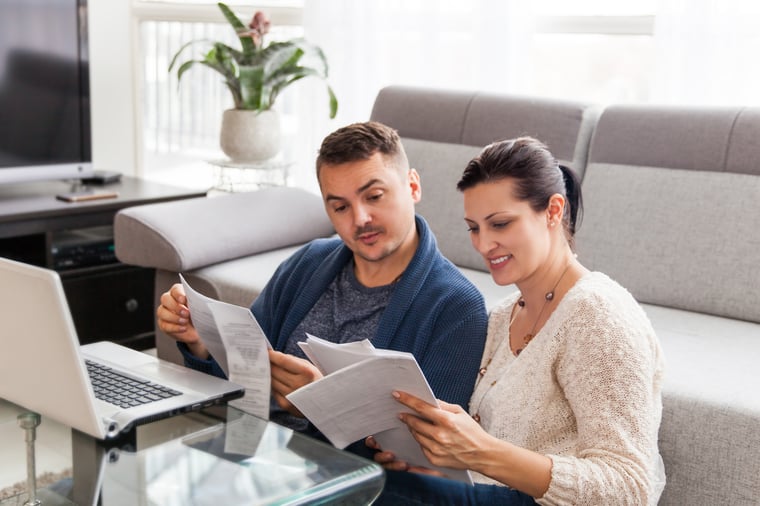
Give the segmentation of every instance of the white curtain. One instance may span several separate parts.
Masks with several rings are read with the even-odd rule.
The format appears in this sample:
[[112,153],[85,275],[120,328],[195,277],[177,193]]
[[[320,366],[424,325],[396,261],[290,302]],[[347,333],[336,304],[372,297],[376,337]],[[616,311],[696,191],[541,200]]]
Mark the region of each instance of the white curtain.
[[339,100],[339,113],[335,120],[327,122],[321,114],[315,116],[315,131],[323,135],[348,123],[368,120],[376,94],[382,87],[393,84],[414,85],[441,88],[509,92],[525,91],[530,74],[528,57],[534,23],[530,12],[530,3],[513,0],[474,0],[466,2],[447,0],[308,0],[304,2],[304,26],[306,38],[323,48],[330,65],[330,81]]
[[760,3],[753,0],[660,0],[654,28],[656,68],[652,81],[652,102],[692,105],[760,105],[760,27]]

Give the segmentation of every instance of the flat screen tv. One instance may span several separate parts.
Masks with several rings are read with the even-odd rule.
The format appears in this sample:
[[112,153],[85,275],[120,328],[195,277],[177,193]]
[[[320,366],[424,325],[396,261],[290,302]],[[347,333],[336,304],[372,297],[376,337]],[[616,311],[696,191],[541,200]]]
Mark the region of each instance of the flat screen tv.
[[77,179],[92,176],[89,76],[86,0],[0,0],[0,184],[39,180],[64,179]]

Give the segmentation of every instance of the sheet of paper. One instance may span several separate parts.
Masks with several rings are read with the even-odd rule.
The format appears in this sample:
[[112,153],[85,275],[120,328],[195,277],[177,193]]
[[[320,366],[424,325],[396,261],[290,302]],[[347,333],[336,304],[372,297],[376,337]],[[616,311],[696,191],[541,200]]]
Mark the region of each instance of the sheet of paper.
[[214,300],[194,290],[180,273],[179,276],[187,298],[187,304],[190,310],[192,317],[192,321],[198,333],[202,338],[209,352],[214,358],[229,378],[229,372],[226,351],[213,316],[207,303],[215,301]]
[[241,410],[265,419],[269,418],[271,387],[270,365],[267,350],[271,346],[255,318],[248,308],[211,300],[208,304],[226,351],[229,380],[245,387],[245,395],[228,403]]
[[230,402],[234,407],[268,420],[271,391],[271,375],[267,349],[271,349],[271,345],[250,310],[244,307],[219,301],[208,297],[194,290],[180,274],[180,279],[185,290],[194,325],[209,351],[225,373],[228,379],[245,387],[245,396]]
[[378,350],[367,340],[339,344],[325,340],[307,333],[307,340],[297,343],[312,363],[325,375],[329,374],[345,367],[379,354],[383,350]]
[[334,343],[320,338],[307,333],[307,340],[297,343],[312,362],[326,375],[353,364],[372,357],[397,355],[399,352],[392,350],[376,349],[368,339],[346,343]]

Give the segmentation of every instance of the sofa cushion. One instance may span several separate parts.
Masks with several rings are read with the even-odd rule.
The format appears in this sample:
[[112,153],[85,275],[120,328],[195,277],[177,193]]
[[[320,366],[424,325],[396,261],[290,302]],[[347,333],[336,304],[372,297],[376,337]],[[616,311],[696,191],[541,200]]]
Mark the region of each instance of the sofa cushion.
[[583,187],[585,214],[576,239],[581,261],[590,268],[607,273],[629,289],[640,302],[753,321],[760,322],[760,303],[748,294],[757,293],[757,253],[760,249],[760,232],[751,211],[760,196],[760,148],[756,140],[760,132],[760,109],[645,106],[611,106],[601,115],[592,142]]
[[540,98],[479,93],[474,96],[468,112],[462,134],[462,143],[484,146],[494,141],[525,136],[532,136],[543,142],[560,162],[573,168],[581,178],[586,164],[590,139],[601,109],[584,103]]
[[665,167],[693,171],[723,171],[732,131],[740,109],[648,106],[639,105],[635,106],[608,106],[598,120],[587,163],[605,163],[636,166]]
[[481,256],[473,249],[464,219],[462,194],[456,189],[456,185],[467,163],[481,151],[480,147],[403,138],[403,143],[411,166],[417,170],[421,178],[422,198],[416,207],[417,212],[425,218],[435,235],[441,252],[456,265],[484,271],[485,266]]
[[445,143],[461,143],[462,127],[473,96],[472,92],[444,90],[435,90],[404,86],[390,86],[380,90],[375,100],[371,114],[371,120],[383,123],[396,129],[401,137],[422,139]]
[[574,168],[581,176],[586,163],[589,142],[600,111],[599,107],[579,102],[499,94],[438,90],[401,86],[388,86],[378,93],[370,119],[382,122],[398,130],[399,134],[406,139],[413,138],[444,143],[453,143],[483,147],[491,142],[528,135],[538,138],[548,146],[560,161]]
[[760,377],[757,373],[757,359],[760,355],[760,324],[751,323],[653,305],[643,305],[659,337],[667,363],[663,396],[663,416],[659,436],[659,443],[667,475],[667,483],[660,505],[703,504],[723,504],[727,495],[732,498],[732,504],[754,504],[760,493],[760,463],[756,457],[760,443]]
[[[124,263],[180,272],[258,253],[303,243],[314,238],[331,235],[334,231],[319,196],[298,188],[276,187],[252,192],[240,193],[211,198],[207,197],[128,208],[118,212],[114,220],[116,256]],[[287,210],[274,215],[273,210]]]
[[626,287],[641,302],[760,322],[760,308],[755,297],[746,296],[757,291],[758,253],[760,249],[760,229],[748,211],[760,195],[760,178],[743,174],[675,170],[594,163],[588,167],[583,186],[585,215],[577,236],[578,257],[589,268],[605,272]]
[[193,287],[197,282],[207,287],[202,291],[210,297],[229,302],[240,306],[249,307],[261,292],[280,264],[298,250],[300,245],[265,252],[204,267],[183,273]]
[[731,137],[727,150],[725,166],[725,171],[730,172],[760,175],[760,108],[748,108],[742,110],[738,115],[733,125]]

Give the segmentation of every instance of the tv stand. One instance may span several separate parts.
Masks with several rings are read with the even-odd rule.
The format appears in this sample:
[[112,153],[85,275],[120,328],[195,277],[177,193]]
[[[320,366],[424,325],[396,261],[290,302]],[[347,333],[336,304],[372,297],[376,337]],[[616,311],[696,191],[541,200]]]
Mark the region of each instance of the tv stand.
[[120,209],[137,205],[204,196],[206,191],[189,190],[124,176],[118,182],[96,186],[96,190],[117,193],[113,198],[74,202],[63,202],[55,196],[71,191],[71,182],[57,181],[0,185],[0,256],[56,270],[60,274],[81,344],[103,340],[111,340],[138,349],[154,347],[154,270],[121,264],[114,256],[113,241],[113,218]]

